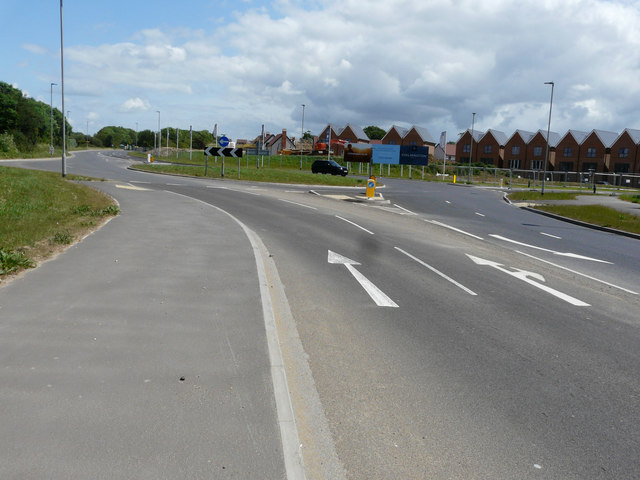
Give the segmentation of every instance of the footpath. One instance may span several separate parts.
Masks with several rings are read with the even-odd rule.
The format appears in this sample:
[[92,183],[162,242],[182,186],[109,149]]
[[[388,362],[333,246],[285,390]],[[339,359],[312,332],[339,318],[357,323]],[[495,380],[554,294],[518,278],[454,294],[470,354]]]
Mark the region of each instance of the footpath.
[[95,479],[129,478],[144,479],[173,478],[285,478],[285,472],[255,259],[250,244],[241,228],[226,215],[201,203],[166,192],[149,190],[116,182],[106,182],[96,186],[118,199],[122,211],[96,234],[91,235],[56,258],[0,287],[0,478]]

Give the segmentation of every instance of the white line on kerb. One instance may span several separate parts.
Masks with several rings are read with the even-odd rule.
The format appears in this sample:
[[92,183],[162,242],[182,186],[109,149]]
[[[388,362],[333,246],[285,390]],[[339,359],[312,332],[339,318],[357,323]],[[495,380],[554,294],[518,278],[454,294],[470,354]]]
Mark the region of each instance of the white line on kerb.
[[310,209],[317,210],[317,208],[315,207],[310,206],[295,202],[284,199],[279,199],[280,201],[292,204]]
[[403,250],[398,247],[394,247],[394,248],[420,264],[424,266],[430,270],[461,289],[471,295],[476,296],[477,294],[463,285],[431,266],[414,256]]
[[467,232],[452,226],[433,220],[425,220],[426,222],[434,224],[457,232],[475,238],[479,240],[483,240],[483,238]]
[[371,231],[351,221],[340,216],[336,215],[336,217],[350,224],[355,226],[360,229],[372,235],[374,235],[374,232]]
[[584,277],[589,279],[624,291],[631,294],[637,295],[640,293],[616,285],[574,270],[568,268],[551,262],[531,255],[520,251],[516,250],[516,254],[517,253],[553,266],[570,272]]

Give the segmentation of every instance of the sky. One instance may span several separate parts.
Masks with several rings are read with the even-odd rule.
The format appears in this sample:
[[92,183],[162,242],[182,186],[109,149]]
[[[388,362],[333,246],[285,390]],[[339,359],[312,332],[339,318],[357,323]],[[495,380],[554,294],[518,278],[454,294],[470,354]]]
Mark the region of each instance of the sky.
[[[327,124],[389,127],[416,125],[428,129],[436,143],[444,130],[450,142],[473,124],[476,130],[496,129],[510,136],[515,130],[546,131],[552,90],[545,82],[555,82],[550,130],[563,134],[570,129],[588,131],[598,129],[621,133],[625,128],[640,129],[640,1],[620,0],[187,0],[183,2],[127,0],[93,1],[63,0],[65,107],[74,130],[94,132],[107,125],[156,130],[159,116],[161,127],[212,131],[214,126],[232,139],[258,137],[262,125],[273,134],[287,128],[288,135],[299,137],[303,127],[317,136]],[[0,0],[1,39],[0,80],[21,89],[26,95],[49,104],[53,81],[53,105],[61,109],[60,4],[58,0]]]

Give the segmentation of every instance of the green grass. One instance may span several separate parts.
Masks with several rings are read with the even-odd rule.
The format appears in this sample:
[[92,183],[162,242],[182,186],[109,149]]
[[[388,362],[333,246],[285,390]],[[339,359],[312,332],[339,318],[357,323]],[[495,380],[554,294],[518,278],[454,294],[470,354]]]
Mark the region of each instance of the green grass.
[[96,226],[100,219],[118,213],[118,208],[109,196],[88,187],[64,179],[57,173],[6,167],[0,166],[0,249],[2,253],[0,269],[4,274],[14,271],[12,265],[16,264],[16,259],[22,261],[20,269],[33,264],[33,258],[45,258],[52,253],[56,245],[72,243],[75,238]]
[[640,234],[640,217],[634,215],[621,212],[612,208],[599,205],[578,206],[576,205],[541,205],[536,207],[537,209],[596,225]]
[[[256,168],[255,165],[246,169],[246,162],[240,169],[240,175],[238,175],[238,167],[237,160],[225,160],[224,178],[235,180],[239,179],[249,181],[280,183],[349,186],[366,186],[365,178],[346,177],[329,175],[313,174],[309,171],[272,167]],[[205,166],[172,165],[150,164],[136,164],[132,168],[139,170],[203,177],[205,173]],[[207,166],[207,178],[222,178],[221,162]]]
[[534,201],[547,200],[571,200],[575,199],[579,192],[547,192],[543,195],[538,191],[521,191],[517,192],[509,193],[508,198],[513,201],[523,201],[530,200]]
[[636,195],[624,194],[619,196],[620,199],[626,201],[634,203],[640,203],[640,195]]

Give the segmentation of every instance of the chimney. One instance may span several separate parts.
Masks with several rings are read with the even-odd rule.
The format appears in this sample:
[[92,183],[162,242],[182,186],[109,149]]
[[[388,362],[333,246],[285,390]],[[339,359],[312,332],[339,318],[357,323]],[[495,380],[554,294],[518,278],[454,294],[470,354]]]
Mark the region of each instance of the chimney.
[[281,143],[281,150],[285,150],[287,147],[287,133],[286,129],[283,129],[282,132]]

